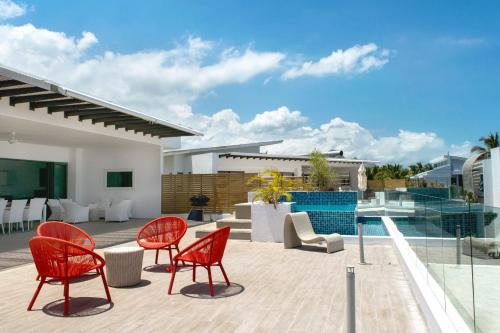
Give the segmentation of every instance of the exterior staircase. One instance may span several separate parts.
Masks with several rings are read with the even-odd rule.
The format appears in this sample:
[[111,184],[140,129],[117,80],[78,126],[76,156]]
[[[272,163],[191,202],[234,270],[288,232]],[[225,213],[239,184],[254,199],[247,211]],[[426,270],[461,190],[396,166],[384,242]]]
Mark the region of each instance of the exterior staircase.
[[[235,204],[235,210],[234,215],[228,218],[221,219],[216,221],[216,228],[219,228],[227,226],[231,227],[229,238],[237,240],[251,240],[251,203],[243,203],[241,204]],[[215,230],[214,228],[210,229],[205,229],[196,231],[196,237],[200,238]]]

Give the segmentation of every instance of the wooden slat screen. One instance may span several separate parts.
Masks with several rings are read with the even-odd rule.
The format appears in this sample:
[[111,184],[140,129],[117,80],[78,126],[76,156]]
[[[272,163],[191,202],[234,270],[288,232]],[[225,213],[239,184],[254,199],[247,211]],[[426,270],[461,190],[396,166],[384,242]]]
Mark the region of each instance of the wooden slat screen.
[[247,180],[256,174],[236,173],[222,173],[220,174],[192,174],[162,175],[162,213],[166,214],[171,213],[187,213],[191,207],[190,197],[199,194],[206,195],[210,200],[204,210],[209,213],[230,213],[234,211],[234,204],[247,201],[247,193],[251,190],[251,186],[247,186]]

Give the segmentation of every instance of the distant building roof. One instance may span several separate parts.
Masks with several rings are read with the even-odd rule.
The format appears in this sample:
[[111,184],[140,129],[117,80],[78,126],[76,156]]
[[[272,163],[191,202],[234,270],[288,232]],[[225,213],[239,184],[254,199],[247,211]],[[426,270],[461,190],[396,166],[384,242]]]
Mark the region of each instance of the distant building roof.
[[279,144],[283,142],[283,140],[276,140],[272,141],[266,141],[250,143],[239,144],[235,145],[217,146],[197,148],[187,149],[164,150],[164,156],[169,156],[185,154],[198,154],[216,152],[231,150],[237,151],[239,149],[253,147],[258,147]]
[[[244,153],[233,152],[229,153],[223,153],[219,155],[219,157],[226,158],[252,159],[269,160],[276,160],[299,161],[309,161],[310,157],[306,156],[296,155],[279,155],[260,153]],[[353,159],[341,158],[327,158],[328,161],[334,163],[359,164],[363,163],[366,164],[373,164],[378,163],[378,161],[370,160]]]
[[447,156],[449,155],[443,155],[436,157],[428,162],[432,164],[437,163],[448,159],[448,156],[450,159],[461,160],[465,161],[467,158],[459,156],[453,155]]

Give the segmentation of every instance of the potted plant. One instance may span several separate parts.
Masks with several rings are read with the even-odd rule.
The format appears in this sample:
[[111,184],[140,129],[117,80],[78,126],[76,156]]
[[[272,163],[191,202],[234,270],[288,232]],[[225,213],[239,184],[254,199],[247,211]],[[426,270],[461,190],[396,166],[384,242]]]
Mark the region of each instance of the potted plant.
[[290,179],[284,178],[278,170],[267,170],[251,178],[248,183],[255,186],[251,210],[252,228],[252,241],[259,241],[283,242],[284,220],[287,214],[291,212],[291,203],[292,195],[287,191],[291,190],[293,183]]

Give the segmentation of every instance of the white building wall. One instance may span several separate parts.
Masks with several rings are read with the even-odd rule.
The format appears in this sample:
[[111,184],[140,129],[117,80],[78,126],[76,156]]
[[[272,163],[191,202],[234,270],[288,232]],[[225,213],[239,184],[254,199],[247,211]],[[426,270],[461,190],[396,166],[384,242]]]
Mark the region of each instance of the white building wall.
[[[133,145],[129,147],[117,149],[95,148],[82,150],[82,157],[80,160],[81,174],[82,203],[87,204],[95,202],[102,198],[113,199],[111,200],[131,199],[133,203],[132,213],[135,218],[150,218],[159,216],[161,213],[161,150],[159,146],[145,145],[141,146]],[[106,170],[132,170],[134,174],[133,185],[133,189],[107,189],[105,185],[105,178]]]
[[[29,110],[26,103],[11,107],[7,99],[0,99],[0,132],[5,133],[14,132],[21,141],[13,145],[0,140],[0,158],[4,158],[68,163],[68,197],[83,205],[96,202],[101,198],[120,199],[131,199],[133,203],[133,217],[142,218],[158,217],[161,213],[161,175],[163,167],[160,141],[157,137],[145,136],[128,132],[123,129],[116,130],[112,127],[105,127],[101,124],[95,126],[89,121],[80,122],[76,117],[66,119],[62,113],[49,115],[44,109]],[[105,169],[130,169],[134,171],[134,189],[105,189]],[[31,143],[23,143],[24,139]]]
[[[121,148],[71,148],[19,143],[12,145],[0,141],[0,158],[4,158],[68,163],[68,197],[83,205],[97,202],[104,197],[115,200],[128,199],[133,200],[133,216],[139,218],[147,218],[159,216],[161,212],[161,150],[159,146],[151,145],[133,145]],[[105,189],[105,173],[106,169],[134,170],[134,189]]]
[[69,162],[72,148],[50,146],[34,144],[30,144],[19,142],[14,144],[10,144],[4,141],[0,141],[0,158],[4,158],[39,161],[50,162]]
[[210,174],[217,173],[218,163],[219,157],[218,159],[218,154],[211,153],[195,155],[191,156],[192,166],[192,173],[197,174]]
[[302,165],[308,165],[308,161],[272,160],[266,160],[239,158],[219,158],[218,171],[243,171],[247,173],[257,173],[267,169],[276,169],[282,172],[289,172],[294,173],[295,176],[302,176]]

